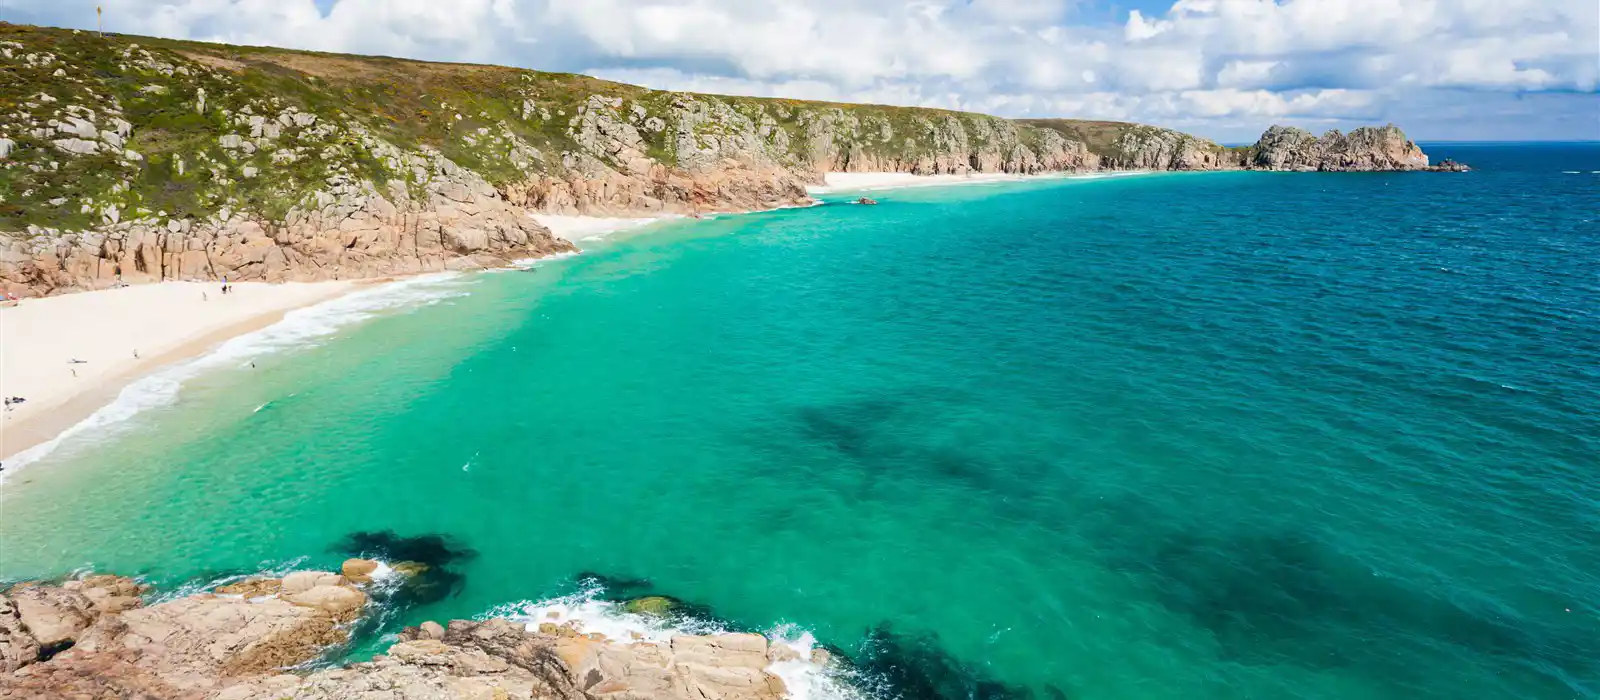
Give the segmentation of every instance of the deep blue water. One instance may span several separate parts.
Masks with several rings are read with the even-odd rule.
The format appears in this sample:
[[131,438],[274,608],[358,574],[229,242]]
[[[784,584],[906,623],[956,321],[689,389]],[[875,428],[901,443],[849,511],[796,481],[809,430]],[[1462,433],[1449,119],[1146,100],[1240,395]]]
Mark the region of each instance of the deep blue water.
[[839,204],[671,226],[615,240],[531,274],[477,275],[443,283],[459,297],[354,326],[317,348],[262,358],[263,372],[219,371],[192,382],[178,405],[141,415],[130,435],[65,450],[5,487],[1,575],[17,577],[93,566],[145,573],[164,586],[309,555],[313,564],[338,560],[335,543],[358,529],[443,534],[474,550],[455,596],[405,612],[408,621],[480,614],[504,603],[568,593],[580,571],[649,580],[643,588],[696,602],[736,627],[798,624],[858,660],[883,694],[908,697],[1437,699],[1598,697],[1600,678],[1600,173],[1600,145],[1428,144],[1430,154],[1476,165],[1473,174],[1183,174],[879,192],[877,208]]

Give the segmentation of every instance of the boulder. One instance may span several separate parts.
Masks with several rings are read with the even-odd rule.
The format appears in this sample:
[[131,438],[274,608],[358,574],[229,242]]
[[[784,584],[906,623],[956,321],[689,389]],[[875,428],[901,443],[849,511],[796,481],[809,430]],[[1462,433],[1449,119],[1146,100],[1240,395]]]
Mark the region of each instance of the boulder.
[[[777,700],[786,694],[782,681],[764,670],[769,663],[798,659],[792,648],[770,645],[760,634],[681,635],[664,644],[639,638],[615,640],[568,625],[543,624],[538,632],[508,620],[429,622],[403,631],[394,645],[371,661],[291,675],[282,671],[317,657],[328,646],[345,640],[344,624],[360,613],[367,597],[336,574],[311,571],[292,574],[282,581],[260,579],[234,584],[234,590],[253,592],[280,590],[282,595],[250,598],[200,593],[149,607],[131,607],[138,584],[126,579],[95,577],[72,583],[74,588],[29,585],[0,598],[0,672],[0,698],[111,698],[265,700],[342,700],[349,698],[412,700],[531,698],[555,700]],[[51,650],[40,645],[28,631],[25,615],[37,620],[51,640],[76,638],[70,648]],[[368,567],[354,561],[348,571],[361,576]],[[82,618],[94,618],[87,630],[78,628]],[[671,599],[641,599],[650,607]],[[14,603],[26,600],[26,613]]]
[[281,591],[282,581],[278,579],[257,578],[226,585],[217,588],[216,593],[226,595],[239,595],[247,598],[256,598],[276,595]]
[[355,588],[339,585],[318,585],[310,589],[296,593],[282,595],[283,599],[293,604],[320,609],[340,620],[352,619],[367,602],[367,595]]
[[82,632],[90,627],[99,613],[89,598],[78,592],[48,585],[33,585],[11,591],[10,596],[22,624],[47,654],[71,646]]
[[249,600],[201,594],[120,614],[123,631],[119,636],[121,647],[138,651],[146,661],[162,669],[161,674],[177,683],[193,683],[198,687],[210,687],[218,677],[260,672],[298,664],[315,657],[326,646],[343,641],[345,636],[333,614],[320,606],[298,605],[282,599]]
[[377,561],[366,559],[353,558],[345,561],[341,567],[341,573],[348,580],[355,583],[369,583],[372,579],[371,575],[381,566]]
[[9,597],[0,594],[0,674],[8,674],[24,666],[35,662],[40,657],[40,645],[28,632],[22,622],[15,604]]
[[339,575],[320,571],[297,571],[289,574],[282,579],[281,593],[285,595],[292,595],[306,591],[318,586],[337,586],[344,582]]
[[141,606],[143,602],[141,596],[146,588],[130,578],[110,575],[96,575],[77,580],[68,581],[62,584],[63,589],[80,593],[90,601],[96,611],[100,613],[118,613]]
[[99,149],[99,142],[76,138],[69,138],[67,139],[59,139],[52,141],[53,145],[57,148],[67,153],[83,155],[96,153]]

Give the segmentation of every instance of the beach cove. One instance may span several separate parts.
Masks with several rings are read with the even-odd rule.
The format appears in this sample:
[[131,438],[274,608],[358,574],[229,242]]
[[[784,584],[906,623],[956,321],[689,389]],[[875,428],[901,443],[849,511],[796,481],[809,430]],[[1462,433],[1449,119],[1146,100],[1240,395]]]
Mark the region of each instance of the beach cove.
[[[36,299],[0,308],[0,394],[10,400],[0,423],[0,464],[15,457],[13,467],[31,462],[53,447],[33,450],[69,431],[82,431],[118,421],[139,408],[141,401],[133,398],[123,406],[110,406],[125,387],[162,369],[195,359],[240,336],[268,329],[294,310],[310,307],[356,291],[396,282],[393,277],[317,283],[233,282],[225,295],[222,280],[143,284]],[[1018,176],[921,176],[902,173],[830,173],[814,193],[1013,182],[1029,178]],[[686,217],[605,217],[532,213],[533,218],[557,236],[581,244],[626,231]],[[176,377],[158,390],[167,395],[177,391],[181,379]],[[369,297],[387,297],[383,290],[375,290]]]
[[[1481,167],[1473,176],[1226,173],[1084,180],[1050,179],[877,191],[878,207],[850,206],[851,192],[823,193],[824,206],[640,227],[522,272],[402,280],[415,295],[331,332],[190,378],[177,401],[137,413],[105,442],[69,440],[0,487],[1,576],[15,580],[88,568],[141,576],[163,598],[254,572],[338,568],[358,532],[442,538],[455,554],[436,565],[458,577],[447,595],[384,620],[384,634],[431,620],[540,617],[648,595],[674,596],[727,630],[797,636],[801,630],[855,664],[854,686],[868,697],[957,696],[981,687],[993,697],[1190,698],[1582,697],[1593,686],[1598,562],[1586,538],[1595,492],[1582,476],[1594,444],[1583,428],[1596,408],[1585,214],[1563,205],[1592,185],[1594,149],[1437,148]],[[349,653],[356,660],[388,647],[380,633]]]

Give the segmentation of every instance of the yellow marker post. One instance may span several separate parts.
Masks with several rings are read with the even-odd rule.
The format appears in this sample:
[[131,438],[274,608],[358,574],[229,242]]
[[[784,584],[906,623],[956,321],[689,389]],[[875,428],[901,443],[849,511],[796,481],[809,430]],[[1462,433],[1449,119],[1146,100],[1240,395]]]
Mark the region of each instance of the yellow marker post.
[[97,32],[101,39],[103,37],[103,7],[98,5],[96,6],[97,15]]

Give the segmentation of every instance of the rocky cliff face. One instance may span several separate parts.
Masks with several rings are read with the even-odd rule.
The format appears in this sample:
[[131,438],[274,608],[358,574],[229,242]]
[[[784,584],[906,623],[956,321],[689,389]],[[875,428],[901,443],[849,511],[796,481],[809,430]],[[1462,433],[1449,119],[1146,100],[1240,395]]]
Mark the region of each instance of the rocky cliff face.
[[[116,576],[95,576],[58,585],[23,585],[0,595],[0,698],[43,700],[75,698],[138,698],[144,700],[340,700],[357,697],[379,700],[505,699],[588,700],[611,698],[618,700],[777,700],[787,695],[783,681],[770,670],[776,664],[802,662],[791,649],[755,634],[679,635],[665,642],[582,634],[571,625],[546,622],[537,631],[505,620],[428,623],[403,631],[400,641],[370,662],[312,671],[292,671],[346,639],[351,623],[370,611],[368,589],[376,562],[351,559],[340,574],[305,570],[279,579],[256,579],[144,608],[136,582]],[[829,663],[825,651],[804,662]]]
[[1319,138],[1301,129],[1278,126],[1269,128],[1257,143],[1244,153],[1243,166],[1263,170],[1330,171],[1376,171],[1421,170],[1429,168],[1429,158],[1393,124],[1381,128],[1365,127],[1356,129],[1346,136],[1337,130],[1331,130]]
[[576,250],[571,243],[552,234],[520,208],[511,205],[480,178],[439,158],[419,200],[394,183],[381,189],[370,182],[334,179],[306,205],[295,207],[279,222],[225,209],[205,219],[132,220],[103,224],[75,234],[30,227],[22,236],[0,237],[0,279],[9,293],[26,295],[174,279],[228,279],[236,281],[316,281],[503,266],[514,260]]
[[525,214],[529,210],[563,214],[636,215],[754,210],[806,203],[805,188],[830,171],[886,171],[922,174],[1031,173],[1109,169],[1198,170],[1241,168],[1343,170],[1424,168],[1427,158],[1393,126],[1314,138],[1302,131],[1274,128],[1254,148],[1230,149],[1181,132],[1133,124],[1068,120],[1014,120],[940,110],[659,92],[575,75],[114,36],[0,24],[0,224],[0,288],[22,296],[164,279],[303,280],[364,277],[489,265],[573,249]]

